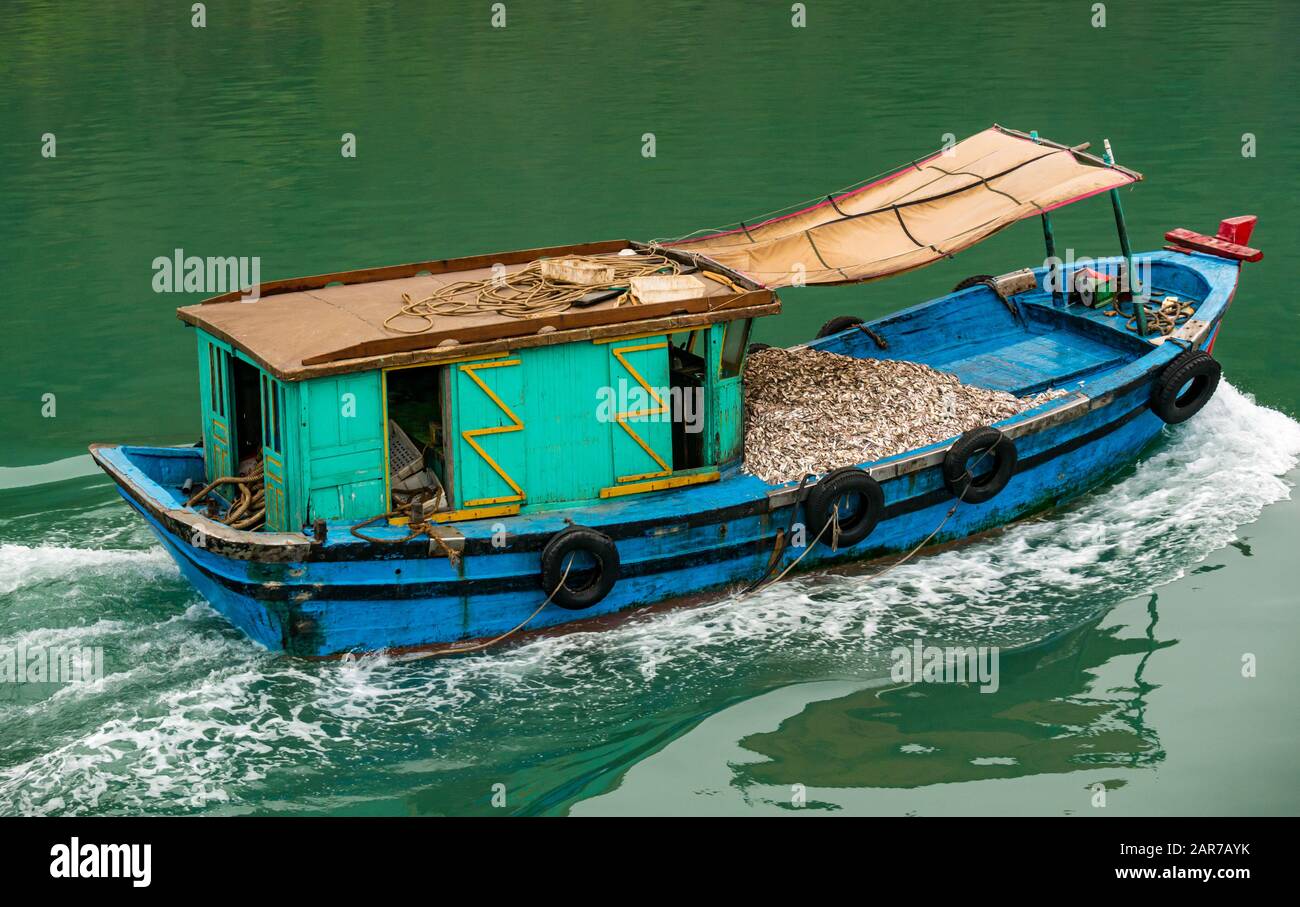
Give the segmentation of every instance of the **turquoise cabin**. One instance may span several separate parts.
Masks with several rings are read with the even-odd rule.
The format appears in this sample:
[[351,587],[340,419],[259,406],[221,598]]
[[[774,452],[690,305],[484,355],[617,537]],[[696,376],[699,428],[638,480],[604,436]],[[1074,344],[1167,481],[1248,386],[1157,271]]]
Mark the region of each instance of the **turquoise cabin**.
[[[743,444],[741,372],[753,318],[780,311],[776,297],[740,274],[717,266],[697,282],[699,298],[628,306],[615,300],[548,318],[442,317],[417,334],[392,336],[383,326],[399,302],[453,281],[478,279],[495,265],[506,272],[545,257],[610,255],[627,249],[633,262],[645,254],[644,247],[620,241],[402,266],[264,285],[254,303],[231,294],[179,310],[197,339],[206,482],[242,474],[259,458],[264,465],[265,529],[285,533],[322,520],[359,522],[397,510],[403,493],[394,471],[410,465],[413,448],[443,496],[428,518],[441,523],[540,511],[713,481],[740,456]],[[678,253],[677,270],[700,272],[690,256]]]

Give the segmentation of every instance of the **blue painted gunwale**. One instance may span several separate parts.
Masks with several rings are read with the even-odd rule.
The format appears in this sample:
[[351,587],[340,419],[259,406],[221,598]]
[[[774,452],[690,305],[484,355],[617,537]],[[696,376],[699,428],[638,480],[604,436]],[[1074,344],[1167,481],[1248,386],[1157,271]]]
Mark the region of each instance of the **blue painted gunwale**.
[[[793,485],[772,486],[733,467],[716,483],[617,499],[593,505],[455,524],[464,537],[463,556],[455,566],[423,537],[402,545],[376,546],[354,538],[346,521],[329,525],[324,544],[313,544],[305,533],[234,533],[184,509],[178,486],[188,477],[201,482],[204,452],[197,448],[95,447],[92,452],[205,598],[245,633],[270,649],[305,656],[427,646],[499,635],[523,621],[544,599],[538,571],[541,547],[570,522],[598,528],[616,541],[622,563],[621,578],[604,601],[582,613],[547,607],[528,626],[533,631],[753,581],[766,573],[777,531],[804,517]],[[969,383],[1026,393],[1057,385],[1072,394],[998,424],[1018,445],[1018,470],[1000,496],[984,504],[962,504],[931,544],[950,543],[1059,504],[1091,489],[1136,459],[1164,426],[1148,407],[1153,379],[1183,348],[1173,343],[1154,345],[1124,330],[1122,321],[1079,306],[1059,308],[1041,290],[1013,297],[1017,318],[983,286],[932,300],[868,324],[890,344],[882,351],[861,331],[851,329],[808,345],[846,355],[910,359],[953,372]],[[835,552],[822,543],[802,559],[799,570],[908,551],[933,531],[953,504],[937,466],[952,440],[862,466],[883,483],[886,516],[865,541]],[[1200,254],[1157,252],[1137,257],[1151,263],[1156,288],[1198,301],[1196,318],[1208,322],[1199,346],[1210,347],[1237,285],[1238,264]],[[779,571],[803,552],[787,547],[774,568]],[[197,526],[211,536],[204,547],[189,543]],[[505,525],[507,545],[493,548],[493,532]],[[378,530],[400,538],[404,529]]]

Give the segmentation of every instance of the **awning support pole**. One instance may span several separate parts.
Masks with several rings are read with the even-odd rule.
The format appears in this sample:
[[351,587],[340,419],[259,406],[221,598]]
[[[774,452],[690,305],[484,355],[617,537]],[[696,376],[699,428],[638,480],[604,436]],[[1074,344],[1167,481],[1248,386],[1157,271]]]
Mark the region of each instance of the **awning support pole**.
[[[1054,306],[1061,306],[1063,297],[1063,269],[1059,261],[1055,261],[1056,253],[1053,228],[1048,212],[1042,212],[1041,218],[1048,263],[1048,274],[1053,286],[1052,295],[1052,302]],[[1035,143],[1039,142],[1038,132],[1034,129],[1029,135]]]
[[1047,257],[1049,261],[1049,272],[1053,287],[1052,294],[1052,301],[1054,306],[1060,306],[1062,298],[1061,286],[1063,279],[1063,270],[1060,262],[1056,260],[1056,251],[1052,224],[1048,214],[1044,212],[1041,216]]
[[[1118,189],[1111,189],[1110,193],[1118,233],[1125,262],[1125,275],[1131,302],[1134,308],[1139,337],[1146,337],[1147,328],[1145,307],[1136,292],[1136,277],[1133,265],[1133,258],[1120,196]],[[1109,139],[1104,139],[1104,160],[1107,165],[1113,165],[1114,158]],[[1116,297],[1116,307],[1118,310],[1118,296]]]

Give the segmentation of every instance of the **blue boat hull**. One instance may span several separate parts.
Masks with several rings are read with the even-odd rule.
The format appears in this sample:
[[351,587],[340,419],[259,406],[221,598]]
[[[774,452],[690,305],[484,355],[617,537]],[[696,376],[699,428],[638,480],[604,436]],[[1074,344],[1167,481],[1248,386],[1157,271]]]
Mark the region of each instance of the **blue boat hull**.
[[[1018,463],[1009,484],[987,504],[955,503],[940,474],[946,443],[864,466],[880,481],[885,495],[885,516],[863,542],[834,550],[823,541],[809,549],[776,545],[779,532],[805,519],[802,496],[794,485],[774,487],[734,469],[719,482],[583,507],[463,523],[459,557],[450,558],[425,538],[381,547],[355,538],[346,525],[330,526],[322,543],[297,534],[270,534],[266,556],[241,551],[236,540],[194,541],[177,486],[187,477],[202,480],[202,450],[100,447],[94,453],[193,584],[214,607],[250,637],[271,649],[304,656],[422,647],[498,636],[521,624],[545,601],[540,575],[540,549],[568,520],[601,530],[617,544],[622,570],[611,592],[595,606],[577,613],[550,604],[527,623],[530,632],[746,584],[797,563],[800,570],[889,556],[920,545],[952,543],[1052,507],[1086,492],[1137,459],[1165,425],[1150,407],[1152,383],[1182,348],[1172,343],[1148,345],[1089,311],[1064,324],[1047,299],[1029,300],[1016,319],[1001,304],[971,297],[970,311],[984,319],[987,343],[977,329],[945,346],[947,361],[931,362],[973,383],[1028,391],[1041,374],[1071,395],[997,425],[1017,444]],[[1200,277],[1199,310],[1207,325],[1196,345],[1210,346],[1236,284],[1237,267],[1203,256],[1179,256],[1166,270]],[[909,326],[925,321],[927,306],[961,299],[955,294],[873,324],[892,340],[888,351],[875,349],[864,333],[852,330],[814,345],[850,355],[880,355],[926,361],[927,357],[909,350]],[[1034,355],[1035,369],[1018,369]],[[935,344],[918,329],[917,342]],[[960,315],[949,328],[964,331]],[[1004,314],[1009,321],[989,329]]]

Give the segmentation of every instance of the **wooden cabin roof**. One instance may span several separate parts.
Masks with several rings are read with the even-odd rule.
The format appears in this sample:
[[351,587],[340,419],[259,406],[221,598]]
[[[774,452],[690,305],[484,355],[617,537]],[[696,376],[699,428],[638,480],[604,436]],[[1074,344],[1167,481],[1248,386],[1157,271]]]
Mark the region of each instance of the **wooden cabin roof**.
[[386,328],[384,323],[403,308],[403,293],[417,300],[450,283],[491,277],[493,265],[502,264],[509,274],[540,258],[605,254],[629,248],[648,251],[644,244],[618,240],[425,262],[291,279],[262,284],[258,300],[244,303],[236,291],[178,309],[179,318],[240,349],[281,380],[292,380],[399,365],[445,361],[524,347],[627,334],[679,330],[689,326],[777,313],[780,305],[773,293],[746,277],[700,256],[655,247],[654,251],[719,274],[733,282],[735,289],[715,280],[703,279],[704,293],[699,298],[667,303],[619,305],[616,300],[539,317],[517,318],[499,314],[433,315],[428,329],[417,334],[401,334]]

